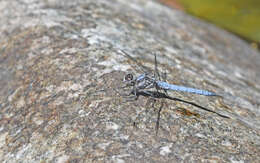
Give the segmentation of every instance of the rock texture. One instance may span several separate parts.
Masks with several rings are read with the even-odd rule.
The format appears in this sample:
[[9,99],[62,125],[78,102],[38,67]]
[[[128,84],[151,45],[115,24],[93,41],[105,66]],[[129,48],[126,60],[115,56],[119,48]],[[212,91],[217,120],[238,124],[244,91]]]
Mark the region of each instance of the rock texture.
[[[168,8],[150,0],[44,0],[1,0],[0,5],[0,156],[0,162],[63,162],[67,161],[82,162],[219,162],[259,162],[260,148],[260,54],[253,50],[242,40],[220,29],[177,11]],[[153,99],[141,96],[137,101],[129,101],[119,95],[125,91],[117,88],[123,85],[122,80],[127,71],[139,75],[143,70],[152,71],[154,63],[154,54],[157,54],[159,71],[167,73],[167,82],[214,91],[224,97],[208,97],[183,93],[171,92],[170,96],[188,101],[230,117],[224,118],[196,107],[187,103],[166,99],[156,99],[155,104]],[[158,135],[156,135],[156,126],[158,111],[161,107]],[[128,55],[123,54],[123,49]]]

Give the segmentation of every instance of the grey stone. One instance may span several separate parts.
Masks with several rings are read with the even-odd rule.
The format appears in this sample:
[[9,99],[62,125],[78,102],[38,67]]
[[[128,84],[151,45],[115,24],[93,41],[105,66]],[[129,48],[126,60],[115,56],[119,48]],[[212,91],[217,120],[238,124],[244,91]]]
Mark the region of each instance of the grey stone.
[[[63,162],[67,161],[84,162],[237,162],[259,162],[260,148],[260,77],[260,55],[245,42],[233,35],[214,26],[150,0],[76,0],[72,1],[66,0],[1,0],[0,5],[0,126],[0,162]],[[150,72],[154,69],[154,54],[157,54],[159,70],[167,73],[167,81],[171,83],[213,91],[223,97],[208,97],[176,92],[169,92],[170,96],[195,103],[201,106],[230,117],[230,119],[224,118],[189,104],[167,99],[157,99],[153,106],[153,99],[141,96],[137,101],[129,101],[118,94],[125,91],[117,88],[123,85],[122,78],[128,71],[137,75],[142,73],[144,68]],[[164,104],[162,108],[158,135],[155,129],[159,107]],[[128,53],[131,57],[124,56],[121,49]]]

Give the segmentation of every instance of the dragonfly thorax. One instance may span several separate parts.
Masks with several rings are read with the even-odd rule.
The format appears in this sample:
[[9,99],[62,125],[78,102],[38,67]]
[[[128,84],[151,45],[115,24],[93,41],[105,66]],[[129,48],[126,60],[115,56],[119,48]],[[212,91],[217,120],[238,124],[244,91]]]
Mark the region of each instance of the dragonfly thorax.
[[154,78],[149,77],[147,74],[143,74],[137,77],[135,85],[137,89],[146,89],[153,88],[155,83],[155,82]]
[[149,76],[147,75],[149,74],[143,74],[139,75],[136,79],[132,74],[126,74],[124,78],[124,82],[126,82],[128,86],[134,86],[135,88],[140,90],[141,89],[145,89],[154,88],[156,83],[154,78],[153,78]]

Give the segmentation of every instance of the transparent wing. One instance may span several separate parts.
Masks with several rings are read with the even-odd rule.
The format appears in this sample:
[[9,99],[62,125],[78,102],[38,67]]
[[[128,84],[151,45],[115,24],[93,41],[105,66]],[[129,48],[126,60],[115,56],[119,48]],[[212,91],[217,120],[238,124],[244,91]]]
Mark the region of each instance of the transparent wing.
[[136,59],[126,52],[127,51],[121,50],[117,50],[121,53],[119,54],[122,54],[134,62],[135,62],[139,69],[142,73],[150,73],[153,71],[151,69],[147,67],[142,64]]

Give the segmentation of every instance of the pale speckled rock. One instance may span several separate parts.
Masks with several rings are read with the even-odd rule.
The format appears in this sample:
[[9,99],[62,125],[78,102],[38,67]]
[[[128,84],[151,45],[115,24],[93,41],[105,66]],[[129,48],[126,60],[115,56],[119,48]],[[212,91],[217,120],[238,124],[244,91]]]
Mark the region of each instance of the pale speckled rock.
[[[68,161],[83,162],[241,162],[259,162],[260,148],[260,77],[260,54],[253,50],[243,41],[227,32],[177,11],[168,8],[150,0],[135,0],[131,1],[121,0],[73,0],[48,0],[44,1],[36,0],[1,0],[0,5],[0,114],[0,162],[64,162]],[[141,64],[152,70],[154,61],[153,56],[157,54],[160,70],[167,71],[167,80],[172,83],[190,86],[214,91],[224,97],[210,97],[172,92],[171,96],[195,103],[207,108],[231,117],[227,119],[202,110],[191,105],[176,101],[166,100],[161,114],[159,133],[155,135],[155,127],[161,99],[158,99],[153,108],[150,99],[141,96],[137,101],[127,102],[118,93],[115,89],[122,84],[122,79],[126,72],[142,73],[140,66],[133,60],[122,54],[119,50],[124,50]]]

